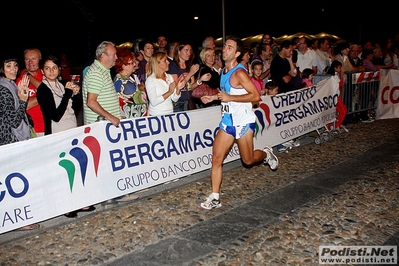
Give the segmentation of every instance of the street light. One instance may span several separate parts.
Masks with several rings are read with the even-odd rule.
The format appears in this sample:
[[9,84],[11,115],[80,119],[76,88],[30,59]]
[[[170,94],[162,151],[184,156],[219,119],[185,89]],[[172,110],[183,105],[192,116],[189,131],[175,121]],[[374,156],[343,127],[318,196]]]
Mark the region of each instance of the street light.
[[222,37],[222,45],[225,41],[225,7],[224,0],[222,0],[222,28],[223,32]]

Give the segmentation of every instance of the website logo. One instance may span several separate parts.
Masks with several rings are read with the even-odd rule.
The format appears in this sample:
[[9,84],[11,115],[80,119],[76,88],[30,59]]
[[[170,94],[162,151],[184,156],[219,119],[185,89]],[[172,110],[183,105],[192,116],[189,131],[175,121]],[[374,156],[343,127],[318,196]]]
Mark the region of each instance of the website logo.
[[[82,146],[77,138],[74,138],[71,143],[72,146],[69,153],[74,159],[73,161],[68,159],[66,156],[66,152],[61,152],[59,156],[61,160],[59,161],[59,165],[66,170],[67,177],[69,182],[70,191],[72,192],[76,175],[80,175],[83,187],[85,183],[89,158],[86,151],[80,146]],[[88,135],[84,137],[82,142],[84,146],[88,149],[90,157],[93,163],[94,171],[96,178],[98,175],[98,171],[100,159],[101,151],[101,147],[99,141],[94,136]],[[91,130],[91,127],[87,127],[83,129],[85,134],[89,134]]]
[[339,265],[348,264],[369,264],[376,265],[383,264],[385,265],[390,264],[397,265],[397,246],[319,246],[319,264],[341,264]]

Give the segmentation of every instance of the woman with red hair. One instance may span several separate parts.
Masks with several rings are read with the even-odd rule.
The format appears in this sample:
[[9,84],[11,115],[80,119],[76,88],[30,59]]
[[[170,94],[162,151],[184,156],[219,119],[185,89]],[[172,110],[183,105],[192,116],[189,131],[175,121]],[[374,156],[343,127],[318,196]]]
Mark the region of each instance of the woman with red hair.
[[129,118],[147,116],[148,105],[147,96],[145,90],[145,85],[141,84],[135,72],[138,68],[138,62],[135,57],[134,53],[127,48],[121,48],[117,50],[117,59],[115,63],[115,69],[117,73],[114,79],[115,88],[118,94],[119,98],[121,113],[122,118]]

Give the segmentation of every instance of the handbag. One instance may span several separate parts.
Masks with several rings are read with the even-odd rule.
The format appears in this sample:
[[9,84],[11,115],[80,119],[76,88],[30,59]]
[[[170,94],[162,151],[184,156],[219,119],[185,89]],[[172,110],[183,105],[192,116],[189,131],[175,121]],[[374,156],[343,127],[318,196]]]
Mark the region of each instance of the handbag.
[[188,102],[187,109],[189,110],[193,110],[197,109],[196,103],[195,102],[193,98],[192,97],[191,93],[188,90],[187,92],[188,99],[187,102]]
[[195,98],[200,98],[204,96],[210,96],[215,95],[219,92],[218,91],[217,89],[212,89],[208,84],[204,83],[202,83],[202,84],[196,87],[192,92],[191,96]]

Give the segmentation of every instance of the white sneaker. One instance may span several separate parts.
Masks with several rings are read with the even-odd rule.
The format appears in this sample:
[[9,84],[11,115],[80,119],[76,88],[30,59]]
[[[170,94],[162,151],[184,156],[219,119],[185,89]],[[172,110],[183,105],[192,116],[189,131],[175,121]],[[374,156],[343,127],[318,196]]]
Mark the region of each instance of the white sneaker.
[[369,116],[368,120],[362,120],[363,123],[371,123],[375,121],[374,118],[370,117]]
[[288,148],[286,149],[292,149],[293,148],[293,144],[291,143],[294,141],[289,141],[281,144],[286,147]]
[[281,147],[279,144],[279,148],[278,146],[277,151],[280,153],[286,152],[287,154],[288,152],[290,149],[291,148],[282,145]]
[[214,199],[214,198],[212,194],[206,199],[206,201],[202,203],[200,203],[199,207],[203,209],[209,210],[211,209],[220,208],[222,205],[219,198],[219,200]]
[[299,140],[295,140],[294,142],[294,140],[290,140],[289,143],[294,147],[299,147],[300,145],[300,144]]
[[278,167],[279,163],[278,158],[273,152],[273,149],[271,147],[267,146],[262,150],[265,152],[266,152],[267,156],[264,160],[264,164],[268,164],[271,170],[275,171]]

